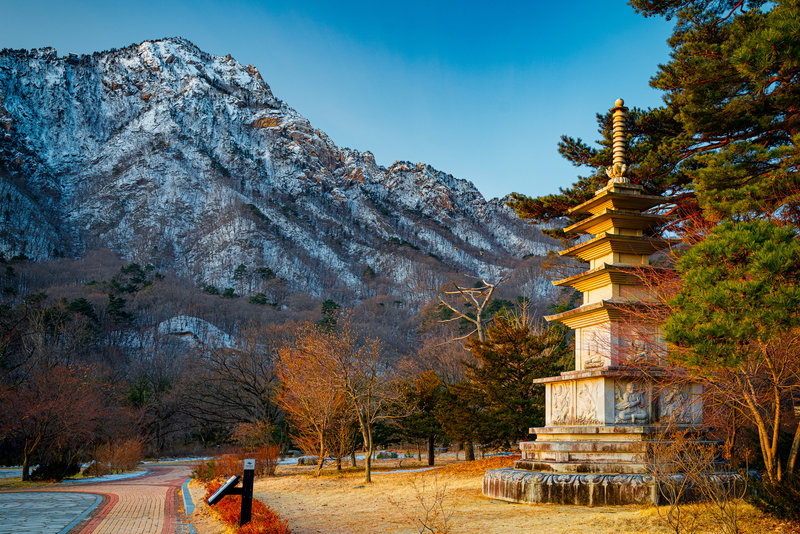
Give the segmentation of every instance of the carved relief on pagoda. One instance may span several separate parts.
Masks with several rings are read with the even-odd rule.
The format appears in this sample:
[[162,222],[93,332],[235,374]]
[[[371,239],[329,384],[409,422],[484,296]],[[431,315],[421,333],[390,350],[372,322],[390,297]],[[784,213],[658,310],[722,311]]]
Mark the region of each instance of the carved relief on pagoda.
[[650,422],[650,408],[649,393],[646,388],[644,383],[637,381],[626,381],[628,382],[617,381],[615,385],[614,393],[615,397],[615,423],[620,424],[646,424]]
[[592,380],[593,381],[582,381],[577,383],[576,408],[576,416],[575,423],[581,425],[599,424],[600,420],[598,413],[598,398],[600,382]]
[[698,424],[702,421],[701,406],[701,396],[702,388],[696,384],[686,384],[688,385],[675,386],[667,388],[660,392],[658,397],[659,417],[660,422],[666,423],[685,424]]
[[619,325],[619,331],[616,337],[616,345],[619,362],[639,366],[662,361],[666,356],[667,350],[659,329],[651,326],[633,325]]
[[580,329],[576,338],[576,369],[581,370],[595,369],[609,365],[610,361],[609,355],[610,351],[611,335],[608,325],[598,325]]
[[572,423],[572,382],[557,382],[551,388],[551,416],[553,425],[567,425]]
[[689,393],[680,387],[671,387],[660,393],[659,398],[659,414],[661,422],[680,423],[687,423],[691,421],[691,410]]

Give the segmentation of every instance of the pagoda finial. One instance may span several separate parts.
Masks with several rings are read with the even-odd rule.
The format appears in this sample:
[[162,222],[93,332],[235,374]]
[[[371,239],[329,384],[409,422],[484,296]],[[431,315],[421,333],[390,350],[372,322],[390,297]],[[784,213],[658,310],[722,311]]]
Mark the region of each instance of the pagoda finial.
[[620,98],[615,101],[615,107],[610,110],[613,114],[612,119],[612,123],[613,131],[612,136],[613,166],[606,169],[606,173],[610,179],[609,180],[607,186],[617,183],[631,183],[626,175],[627,171],[627,167],[625,163],[625,137],[626,113],[628,108],[624,106],[624,100]]

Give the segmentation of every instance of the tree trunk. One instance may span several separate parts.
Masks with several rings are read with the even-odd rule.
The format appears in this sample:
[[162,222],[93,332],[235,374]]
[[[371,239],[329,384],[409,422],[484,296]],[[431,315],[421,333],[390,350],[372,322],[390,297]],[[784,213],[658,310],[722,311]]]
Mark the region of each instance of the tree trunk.
[[434,466],[435,460],[434,454],[435,452],[435,436],[431,434],[428,438],[428,466]]
[[351,467],[355,468],[357,465],[356,454],[355,450],[352,450],[350,455],[351,463]]
[[474,447],[473,443],[470,441],[466,443],[465,458],[466,461],[474,461],[475,459]]
[[22,471],[22,480],[25,481],[31,480],[30,479],[29,459],[27,454],[25,454],[23,458]]
[[324,443],[322,440],[322,433],[320,433],[320,444],[318,462],[316,472],[316,476],[320,475],[322,467],[324,463],[324,454],[325,450]]
[[420,443],[418,440],[416,443],[418,454],[418,462],[422,463],[420,462],[422,461],[421,454],[421,448]]
[[336,467],[337,471],[341,471],[342,469],[342,458],[340,457],[338,457]]
[[365,483],[371,483],[371,467],[372,455],[373,451],[372,446],[370,443],[369,449],[365,451]]

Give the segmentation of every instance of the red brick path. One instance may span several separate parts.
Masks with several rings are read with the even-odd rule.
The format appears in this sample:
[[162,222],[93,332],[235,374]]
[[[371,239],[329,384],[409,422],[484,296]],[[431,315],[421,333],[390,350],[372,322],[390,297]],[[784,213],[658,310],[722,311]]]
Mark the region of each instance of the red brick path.
[[70,487],[58,488],[58,491],[99,494],[103,496],[103,501],[94,512],[71,530],[70,534],[173,534],[179,531],[178,527],[185,524],[183,507],[177,499],[181,484],[188,478],[191,470],[190,466],[177,465],[175,466],[153,466],[150,473],[141,477],[113,482],[103,482]]

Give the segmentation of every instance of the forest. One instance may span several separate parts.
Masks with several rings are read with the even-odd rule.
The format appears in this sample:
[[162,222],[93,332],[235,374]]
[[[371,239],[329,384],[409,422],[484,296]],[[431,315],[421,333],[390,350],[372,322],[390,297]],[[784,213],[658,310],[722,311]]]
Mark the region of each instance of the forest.
[[[80,258],[36,263],[23,258],[2,259],[3,304],[0,316],[3,414],[0,419],[3,463],[23,466],[23,478],[58,479],[75,474],[83,462],[109,463],[108,456],[124,458],[204,453],[237,446],[276,446],[282,453],[294,447],[321,458],[332,455],[340,460],[359,451],[400,442],[432,450],[439,444],[460,443],[473,458],[475,444],[486,450],[510,446],[543,420],[543,392],[531,387],[531,380],[571,365],[565,329],[542,325],[541,314],[553,303],[531,301],[505,280],[496,283],[464,278],[442,293],[442,301],[412,311],[391,295],[349,305],[301,294],[287,295],[280,306],[263,304],[257,295],[226,294],[159,271],[150,265],[128,264],[105,249]],[[497,345],[510,342],[524,349],[496,351]],[[564,269],[563,261],[549,260]]]

